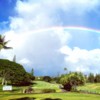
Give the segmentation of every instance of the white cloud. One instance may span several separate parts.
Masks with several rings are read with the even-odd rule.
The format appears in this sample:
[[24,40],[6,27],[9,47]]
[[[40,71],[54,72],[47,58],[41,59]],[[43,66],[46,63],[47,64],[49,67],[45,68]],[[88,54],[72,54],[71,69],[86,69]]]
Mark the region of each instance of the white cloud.
[[32,63],[26,58],[24,58],[20,60],[19,63],[24,64]]
[[[51,27],[57,25],[57,26],[62,25],[63,22],[64,24],[64,20],[59,17],[61,13],[64,12],[66,14],[64,15],[62,15],[67,17],[69,18],[67,19],[71,21],[71,16],[74,17],[79,17],[77,16],[83,17],[83,13],[84,14],[86,14],[88,12],[96,9],[100,1],[98,0],[43,0],[39,0],[36,2],[33,0],[29,0],[25,2],[23,2],[19,0],[18,0],[16,6],[15,11],[16,9],[17,15],[17,17],[12,17],[10,18],[11,22],[11,26],[10,24],[11,29],[21,30],[19,29],[21,29],[25,31],[28,30],[38,29],[42,28]],[[59,12],[60,9],[62,12]],[[81,21],[83,22],[82,19]],[[67,16],[65,15],[67,14]],[[80,16],[81,14],[82,16]]]
[[64,47],[60,48],[60,52],[63,54],[67,55],[71,55],[72,51],[72,49],[67,46],[62,46]]
[[61,48],[60,51],[62,54],[65,54],[65,60],[66,64],[69,69],[69,70],[76,71],[74,70],[79,71],[81,71],[87,73],[91,72],[94,73],[99,73],[100,68],[99,64],[100,60],[100,49],[96,49],[88,51],[88,50],[77,48],[79,47],[74,47],[76,48],[72,49],[66,46],[65,46]]
[[64,28],[62,28],[58,27],[60,28],[55,28],[54,31],[55,35],[56,33],[57,35],[61,41],[61,43],[62,45],[67,44],[68,44],[68,43],[72,37],[70,33],[64,30]]
[[[71,11],[71,10],[78,14],[83,14],[91,10],[94,10],[96,6],[98,6],[100,1],[98,0],[58,0],[59,2],[59,6],[62,7],[63,9],[63,10],[67,11]],[[61,5],[62,5],[62,6],[61,6]]]
[[[15,31],[10,31],[5,33],[6,37],[7,40],[11,40],[8,45],[13,47],[13,50],[3,51],[4,58],[9,58],[11,61],[13,57],[15,54],[17,58],[17,62],[18,62],[24,65],[27,70],[30,70],[33,66],[35,70],[41,71],[42,74],[50,74],[50,72],[48,71],[52,70],[53,67],[56,67],[59,65],[59,67],[62,67],[63,65],[63,59],[62,54],[59,53],[58,50],[61,46],[65,44],[65,42],[69,41],[69,40],[71,36],[70,34],[62,29],[63,30],[57,29],[47,29],[49,30],[36,31],[38,32],[34,31],[33,32],[27,31],[23,33],[18,33]],[[56,74],[56,73],[60,69],[56,68],[55,69],[52,74]],[[26,66],[30,66],[31,67],[26,67]],[[63,39],[64,37],[64,41]]]
[[51,9],[45,6],[47,5],[44,5],[44,4],[40,2],[36,3],[34,1],[30,1],[30,0],[27,2],[23,2],[19,0],[17,2],[16,8],[15,9],[18,15],[15,18],[13,17],[10,18],[12,25],[11,23],[11,28],[14,29],[18,30],[19,29],[26,30],[24,31],[29,30],[44,28],[51,26],[57,23],[57,17],[56,19],[52,17],[55,17],[51,15],[53,14],[53,10],[49,10]]

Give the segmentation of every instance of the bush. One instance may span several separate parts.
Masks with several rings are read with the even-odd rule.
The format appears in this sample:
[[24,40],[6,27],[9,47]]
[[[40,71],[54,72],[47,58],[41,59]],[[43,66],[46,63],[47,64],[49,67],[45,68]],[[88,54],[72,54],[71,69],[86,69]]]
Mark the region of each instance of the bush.
[[55,93],[57,91],[54,89],[44,89],[43,88],[42,93]]
[[73,92],[73,90],[76,91],[76,87],[79,85],[84,85],[85,81],[85,78],[83,74],[81,73],[74,72],[61,76],[60,82],[63,86],[65,90],[70,91],[72,90]]
[[29,79],[33,81],[34,79],[35,81],[35,76],[33,76],[29,73],[27,73],[27,77],[29,77]]
[[34,90],[30,85],[28,88],[23,91],[23,93],[33,93],[34,91]]
[[44,76],[43,79],[43,81],[50,82],[52,80],[50,76]]
[[56,83],[60,83],[60,77],[54,77],[52,80]]

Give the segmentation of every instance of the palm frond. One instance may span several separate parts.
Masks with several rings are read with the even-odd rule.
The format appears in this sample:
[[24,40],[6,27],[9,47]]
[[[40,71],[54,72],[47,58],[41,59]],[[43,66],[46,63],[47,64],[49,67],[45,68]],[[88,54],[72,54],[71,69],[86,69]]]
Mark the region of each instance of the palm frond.
[[4,46],[4,49],[12,49],[14,48],[10,47]]
[[5,36],[2,36],[2,41],[5,41]]
[[10,40],[7,41],[2,44],[6,45]]
[[12,47],[7,47],[6,44],[10,41],[5,41],[5,36],[0,35],[0,50],[3,49],[12,49]]

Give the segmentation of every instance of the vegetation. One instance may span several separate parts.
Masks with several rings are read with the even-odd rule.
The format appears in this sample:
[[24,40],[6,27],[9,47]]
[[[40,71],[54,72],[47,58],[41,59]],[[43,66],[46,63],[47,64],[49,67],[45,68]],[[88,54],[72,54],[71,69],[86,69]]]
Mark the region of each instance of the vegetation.
[[34,75],[34,69],[32,67],[30,75],[31,74],[33,77]]
[[43,81],[49,82],[53,79],[49,76],[44,76],[43,79]]
[[12,49],[12,47],[8,47],[6,46],[9,41],[5,41],[5,36],[0,35],[0,50],[3,49]]
[[96,83],[100,83],[100,74],[96,74],[94,82]]
[[55,93],[57,91],[54,89],[44,89],[43,88],[42,93]]
[[90,73],[88,77],[87,81],[91,83],[95,83],[94,82],[95,79],[94,74]]
[[63,86],[65,90],[70,91],[73,89],[74,90],[76,90],[76,86],[80,85],[84,85],[85,83],[85,78],[83,74],[81,73],[75,72],[71,72],[73,73],[66,74],[61,76],[60,81],[60,82]]
[[48,93],[44,94],[33,94],[35,95],[31,94],[23,94],[17,95],[19,94],[12,94],[14,95],[10,94],[4,94],[0,95],[0,100],[85,100],[83,99],[88,100],[99,100],[100,98],[100,96],[98,95],[85,94],[71,93]]
[[18,85],[25,85],[30,83],[30,78],[31,74],[29,77],[29,75],[25,70],[22,65],[19,64],[12,61],[1,59],[0,60],[0,76],[2,80],[2,85],[3,85],[8,81],[11,83],[9,84]]
[[16,55],[14,55],[13,60],[13,62],[16,62]]
[[[68,92],[60,93],[62,92],[60,88],[59,90],[59,84],[54,84],[42,81],[34,81],[34,83],[32,87],[32,88],[34,91],[34,92],[30,94],[28,93],[29,94],[25,93],[27,94],[22,93],[22,90],[25,88],[27,89],[29,87],[24,86],[26,87],[12,87],[14,88],[14,91],[3,92],[1,91],[0,94],[0,100],[68,100],[66,99],[71,100],[85,100],[83,99],[88,100],[99,100],[100,98],[100,96],[98,95],[83,93]],[[87,86],[87,89],[92,88],[93,88],[97,85],[95,83],[93,87],[93,85],[89,83],[89,84],[87,84],[83,86],[79,86],[78,89],[86,89]],[[100,84],[98,84],[98,88],[100,91]],[[56,89],[56,93],[51,93],[54,92],[55,92]],[[39,89],[41,92],[38,92]],[[94,89],[97,90],[97,88]],[[49,93],[46,92],[50,91],[49,92]],[[90,88],[89,86],[90,85]],[[0,89],[1,90],[1,88]]]
[[39,90],[50,89],[55,89],[57,93],[58,92],[61,92],[61,89],[59,89],[59,84],[54,84],[42,81],[34,81],[34,83],[33,87],[35,90]]
[[87,82],[94,83],[100,83],[100,74],[93,75],[95,74],[91,73],[90,73],[87,79]]
[[81,86],[80,85],[77,89],[80,91],[86,92],[89,93],[95,93],[93,94],[97,93],[95,94],[100,94],[100,83],[86,83],[85,85]]

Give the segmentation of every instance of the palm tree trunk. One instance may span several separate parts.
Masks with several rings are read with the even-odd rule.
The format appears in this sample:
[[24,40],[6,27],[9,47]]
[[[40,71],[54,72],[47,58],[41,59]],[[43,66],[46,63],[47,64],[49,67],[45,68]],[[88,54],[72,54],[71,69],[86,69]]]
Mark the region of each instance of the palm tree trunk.
[[2,78],[2,85],[6,84],[5,83],[5,78]]

